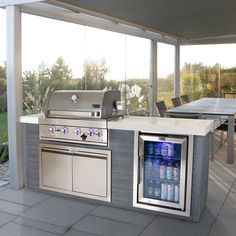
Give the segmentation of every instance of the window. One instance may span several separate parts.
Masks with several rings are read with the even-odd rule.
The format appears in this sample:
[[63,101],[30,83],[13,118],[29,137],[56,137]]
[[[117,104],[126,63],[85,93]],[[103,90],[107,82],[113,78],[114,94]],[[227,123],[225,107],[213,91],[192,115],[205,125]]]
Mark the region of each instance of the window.
[[126,77],[127,95],[126,97],[127,107],[131,115],[143,115],[147,116],[149,113],[149,107],[150,73],[150,40],[145,39],[132,36],[126,36]]
[[174,95],[174,76],[175,56],[175,47],[172,45],[162,43],[158,43],[157,46],[157,74],[158,72],[157,79],[157,101],[165,100],[163,101],[165,102],[167,107],[172,107],[171,99]]
[[219,44],[217,45],[203,45],[185,46],[181,46],[181,94],[188,94],[192,100],[198,99],[202,97],[222,97],[224,94],[224,92],[236,92],[236,65],[234,56],[236,52],[236,44]]
[[7,142],[7,91],[6,68],[6,13],[4,9],[0,9],[0,26],[1,24],[0,31],[0,36],[1,34],[0,41],[0,145],[1,143],[2,142]]
[[79,89],[98,90],[109,89],[120,90],[122,93],[122,98],[125,102],[130,114],[141,115],[148,115],[149,107],[149,82],[150,40],[140,38],[104,30],[36,16],[27,14],[22,14],[23,71],[24,91],[24,109],[31,113],[40,112],[47,94],[50,90],[63,89]]

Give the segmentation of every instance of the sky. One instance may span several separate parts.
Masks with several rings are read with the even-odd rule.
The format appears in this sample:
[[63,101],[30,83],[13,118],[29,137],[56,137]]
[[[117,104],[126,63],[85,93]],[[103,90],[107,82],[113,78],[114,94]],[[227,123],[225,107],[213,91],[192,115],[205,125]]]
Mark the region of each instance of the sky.
[[[23,71],[36,69],[39,64],[44,62],[50,67],[61,55],[72,70],[73,76],[76,78],[83,76],[83,64],[85,59],[99,60],[103,58],[106,60],[109,70],[107,77],[109,79],[115,79],[122,80],[125,78],[149,78],[150,56],[150,40],[132,36],[126,36],[123,34],[111,32],[90,27],[83,26],[26,14],[22,14],[22,67]],[[225,67],[230,67],[235,66],[236,44],[226,44],[224,45],[209,45],[187,46],[181,46],[181,68],[185,62],[192,63],[203,63],[204,65],[213,66],[216,62]],[[158,43],[158,77],[166,77],[174,72],[174,46],[162,43]],[[6,59],[6,23],[4,10],[0,9],[0,65],[2,65]]]

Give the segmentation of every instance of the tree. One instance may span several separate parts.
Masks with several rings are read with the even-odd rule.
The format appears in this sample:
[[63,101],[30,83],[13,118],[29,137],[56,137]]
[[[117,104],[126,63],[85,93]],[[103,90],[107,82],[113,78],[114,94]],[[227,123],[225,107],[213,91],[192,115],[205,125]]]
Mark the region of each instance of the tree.
[[55,80],[60,81],[72,79],[72,70],[68,68],[70,67],[67,65],[62,57],[59,57],[55,63],[52,66],[50,70],[50,80]]
[[60,56],[54,64],[53,64],[51,68],[47,66],[44,62],[39,65],[36,70],[30,71],[25,71],[23,74],[24,98],[24,109],[31,113],[39,112],[42,111],[45,100],[49,91],[61,89],[72,89],[76,88],[77,81],[72,79],[72,75],[68,65],[67,66],[65,62]]
[[106,65],[106,63],[104,59],[99,60],[101,61],[97,61],[89,60],[85,61],[84,66],[84,74],[81,81],[79,81],[78,86],[80,89],[91,90],[100,90],[105,88],[107,84],[107,82],[105,78],[105,75],[108,73],[109,69]]

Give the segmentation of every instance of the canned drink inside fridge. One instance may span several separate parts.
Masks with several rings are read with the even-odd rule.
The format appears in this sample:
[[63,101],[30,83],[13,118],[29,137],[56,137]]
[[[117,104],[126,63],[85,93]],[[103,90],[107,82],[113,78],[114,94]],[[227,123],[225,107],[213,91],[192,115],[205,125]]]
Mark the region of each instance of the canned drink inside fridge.
[[175,163],[173,170],[173,179],[174,181],[178,181],[179,180],[180,170],[179,163]]
[[166,169],[166,179],[169,180],[173,180],[173,167],[171,162],[168,162]]
[[161,149],[162,143],[157,142],[157,143],[154,144],[154,155],[161,155]]
[[172,184],[168,184],[167,187],[167,200],[169,201],[173,201],[174,199],[174,185]]
[[160,179],[165,179],[166,177],[166,162],[162,161],[160,167]]
[[174,200],[175,202],[179,202],[179,185],[175,185],[174,188]]
[[161,155],[164,156],[168,155],[168,144],[167,143],[163,143],[161,147]]
[[170,143],[168,146],[168,148],[167,152],[168,156],[174,156],[174,144]]
[[164,181],[161,185],[161,198],[162,200],[166,200],[167,198],[167,183],[164,183]]
[[148,153],[149,155],[153,155],[153,144],[154,143],[150,142],[148,144]]

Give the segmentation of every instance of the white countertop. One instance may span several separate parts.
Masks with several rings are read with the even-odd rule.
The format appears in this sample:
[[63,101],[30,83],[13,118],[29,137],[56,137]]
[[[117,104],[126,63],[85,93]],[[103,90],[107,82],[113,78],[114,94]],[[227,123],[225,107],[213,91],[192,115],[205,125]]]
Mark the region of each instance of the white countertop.
[[44,117],[44,113],[39,113],[41,114],[36,114],[21,116],[20,119],[20,123],[36,124],[39,124],[39,117]]
[[[108,122],[108,128],[110,129],[125,130],[136,131],[156,133],[170,134],[191,135],[197,135],[204,136],[213,129],[214,121],[212,120],[189,119],[171,118],[150,117],[130,116],[123,119],[113,120]],[[35,115],[20,116],[20,123],[39,124],[39,117],[45,116],[43,114],[33,114]]]
[[147,117],[131,116],[128,118],[108,122],[108,128],[110,129],[129,130],[133,130],[145,132],[172,134],[196,135],[204,136],[213,129],[214,120],[189,119],[171,118],[151,117]]

